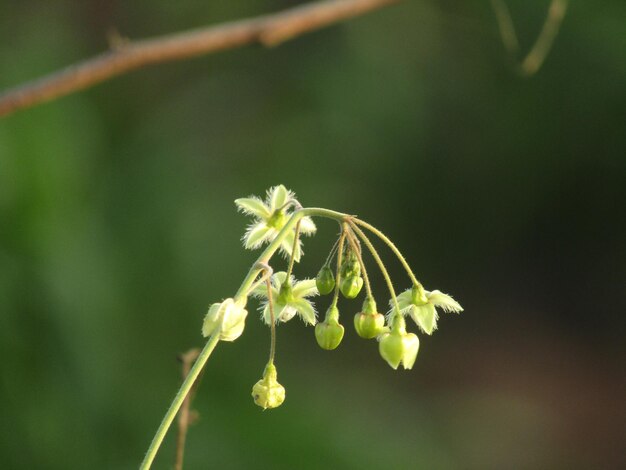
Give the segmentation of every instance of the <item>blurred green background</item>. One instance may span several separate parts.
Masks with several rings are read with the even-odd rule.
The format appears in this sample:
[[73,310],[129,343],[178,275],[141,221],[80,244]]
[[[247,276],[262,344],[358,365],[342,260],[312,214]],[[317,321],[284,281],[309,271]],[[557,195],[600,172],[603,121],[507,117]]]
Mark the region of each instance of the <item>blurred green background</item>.
[[[253,46],[188,61],[147,68],[62,99],[0,119],[0,467],[4,469],[136,469],[180,381],[176,354],[204,344],[198,332],[208,304],[233,294],[257,254],[242,249],[240,239],[247,222],[231,201],[283,182],[306,204],[354,213],[384,230],[400,246],[426,286],[452,293],[466,308],[461,316],[443,315],[437,333],[422,338],[420,354],[413,371],[392,371],[378,355],[376,343],[358,339],[350,326],[361,301],[340,304],[347,333],[341,348],[331,353],[317,348],[312,329],[295,320],[279,328],[277,366],[288,397],[282,408],[262,413],[249,395],[265,364],[270,337],[251,304],[245,334],[233,344],[221,343],[209,363],[194,405],[201,417],[189,432],[185,468],[380,469],[624,468],[625,411],[626,149],[626,2],[573,2],[546,65],[532,79],[521,79],[509,69],[488,1],[427,0],[394,6],[270,49]],[[111,28],[131,38],[146,37],[279,10],[297,1],[81,1],[3,0],[0,5],[0,90],[103,51]],[[336,224],[319,220],[317,237],[305,241],[306,255],[296,270],[297,277],[315,276],[336,234]],[[509,1],[523,46],[529,47],[541,27],[548,2]],[[172,468],[175,448],[170,434],[153,468]],[[399,264],[387,256],[397,288],[409,287]],[[381,306],[387,297],[381,277],[372,275]],[[328,298],[317,303],[324,312]]]

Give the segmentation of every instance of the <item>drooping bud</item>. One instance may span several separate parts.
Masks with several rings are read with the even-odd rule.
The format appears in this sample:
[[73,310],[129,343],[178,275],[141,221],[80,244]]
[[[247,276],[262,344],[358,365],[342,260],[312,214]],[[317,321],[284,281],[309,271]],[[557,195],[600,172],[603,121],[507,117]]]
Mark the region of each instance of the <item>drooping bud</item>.
[[363,285],[363,278],[359,275],[352,275],[347,277],[341,281],[340,289],[345,298],[350,299],[354,299],[359,293]]
[[335,280],[331,267],[325,264],[320,270],[316,278],[316,285],[318,290],[321,295],[326,295],[332,292],[335,287]]
[[326,314],[324,322],[317,324],[315,328],[315,335],[319,346],[323,349],[328,350],[332,350],[337,348],[341,342],[344,335],[344,328],[338,321],[339,312],[337,307],[330,307]]
[[362,312],[356,314],[354,318],[354,325],[358,335],[365,339],[370,339],[374,338],[382,333],[384,329],[385,317],[376,311],[376,304],[373,298],[366,298],[363,304]]
[[255,384],[252,389],[252,396],[256,404],[264,409],[275,408],[281,405],[285,399],[285,389],[277,380],[277,370],[273,363],[271,363],[266,366],[262,379]]
[[379,351],[381,355],[393,369],[396,369],[401,363],[405,369],[411,369],[415,362],[419,347],[419,339],[414,333],[406,333],[404,318],[400,316],[394,318],[392,327],[390,332],[382,334],[380,338]]
[[236,303],[231,297],[222,302],[212,304],[207,313],[203,321],[202,332],[203,336],[207,337],[211,335],[219,329],[220,340],[225,341],[233,341],[241,335],[244,329],[246,317],[248,313],[245,307],[246,298]]
[[350,249],[348,252],[341,265],[340,271],[341,277],[345,279],[345,278],[353,276],[360,276],[361,271],[361,267],[357,257],[353,250]]

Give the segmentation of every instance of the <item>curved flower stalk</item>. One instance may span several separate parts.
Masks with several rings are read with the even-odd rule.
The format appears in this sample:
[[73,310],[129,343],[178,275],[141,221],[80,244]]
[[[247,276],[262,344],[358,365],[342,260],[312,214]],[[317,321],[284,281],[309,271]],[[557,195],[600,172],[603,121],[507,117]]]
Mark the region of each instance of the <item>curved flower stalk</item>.
[[[245,249],[255,249],[267,244],[251,268],[234,296],[211,305],[202,325],[202,333],[208,340],[182,385],[161,423],[140,468],[144,470],[149,469],[164,438],[177,413],[211,354],[220,341],[234,341],[243,333],[248,315],[246,308],[249,296],[259,299],[262,319],[269,326],[271,338],[269,357],[261,379],[253,386],[252,395],[255,403],[264,409],[279,407],[285,401],[285,389],[277,380],[277,370],[275,365],[276,323],[288,321],[298,315],[306,325],[316,325],[314,336],[322,349],[333,350],[339,346],[344,335],[344,328],[339,321],[338,297],[340,292],[349,300],[359,297],[364,284],[366,293],[362,308],[355,309],[354,324],[357,334],[364,339],[378,338],[380,356],[395,370],[401,365],[406,369],[411,369],[415,363],[420,343],[417,335],[406,331],[405,316],[410,316],[424,333],[431,334],[437,326],[437,308],[458,313],[463,309],[452,297],[437,290],[425,291],[399,249],[379,230],[354,216],[322,208],[302,208],[294,193],[281,184],[269,189],[264,200],[254,196],[235,200],[238,209],[254,218],[253,223],[249,225],[243,238]],[[316,279],[295,280],[291,270],[302,255],[301,235],[313,235],[316,230],[312,217],[323,217],[337,221],[341,227],[341,232]],[[389,248],[405,268],[413,287],[397,296],[390,276],[380,255],[364,231],[372,233]],[[370,252],[385,281],[390,297],[391,312],[385,317],[377,311],[362,251],[362,244]],[[310,298],[319,295],[321,290],[322,295],[333,294],[323,323],[317,324],[316,310]],[[288,270],[273,273],[272,260],[277,251],[289,257]]]

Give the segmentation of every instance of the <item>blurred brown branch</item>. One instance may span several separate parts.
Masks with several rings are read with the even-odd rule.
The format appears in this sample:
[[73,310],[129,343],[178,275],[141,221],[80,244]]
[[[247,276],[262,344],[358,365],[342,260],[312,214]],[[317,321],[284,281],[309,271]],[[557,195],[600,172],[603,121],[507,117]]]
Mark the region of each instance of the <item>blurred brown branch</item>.
[[[183,466],[184,452],[186,438],[189,425],[194,423],[195,415],[190,409],[197,383],[193,390],[184,400],[178,415],[178,432],[176,448],[175,470],[182,470]],[[182,377],[183,381],[186,379],[193,364],[200,353],[200,349],[194,348],[179,356],[182,366]]]
[[116,76],[151,64],[179,60],[254,43],[260,43],[266,46],[274,46],[310,31],[316,30],[348,18],[354,17],[396,2],[399,0],[324,0],[291,8],[277,13],[225,23],[201,29],[134,42],[128,41],[119,42],[109,51],[46,76],[9,90],[0,95],[0,117],[22,109],[84,89]]
[[522,76],[531,76],[539,70],[547,56],[557,35],[568,6],[568,0],[552,0],[543,27],[534,44],[526,56],[519,62],[517,58],[519,51],[519,44],[511,16],[510,12],[504,0],[491,0],[491,4],[495,14],[503,44],[509,55],[515,64],[517,69]]

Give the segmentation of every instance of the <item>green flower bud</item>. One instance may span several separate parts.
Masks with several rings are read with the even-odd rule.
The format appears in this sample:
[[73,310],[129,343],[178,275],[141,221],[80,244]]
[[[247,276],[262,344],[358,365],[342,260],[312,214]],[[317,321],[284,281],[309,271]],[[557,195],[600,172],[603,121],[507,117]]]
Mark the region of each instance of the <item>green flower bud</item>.
[[356,255],[351,249],[347,254],[342,263],[340,270],[341,277],[344,278],[353,276],[360,276],[361,269],[360,264]]
[[248,312],[245,308],[245,300],[236,303],[231,297],[222,302],[212,304],[203,321],[202,332],[203,336],[207,337],[213,334],[219,327],[220,340],[225,341],[233,341],[241,335],[244,329],[246,316]]
[[415,362],[419,347],[419,339],[415,334],[403,332],[399,330],[395,330],[388,333],[384,333],[380,338],[379,351],[381,355],[393,369],[397,369],[401,363],[405,369],[411,369]]
[[328,350],[332,350],[337,348],[341,342],[344,335],[344,327],[338,323],[338,317],[339,313],[337,307],[331,307],[327,312],[324,322],[317,324],[315,328],[315,334],[317,342],[322,349]]
[[382,333],[384,329],[385,319],[384,315],[377,313],[372,314],[370,313],[361,312],[356,314],[354,318],[354,325],[358,335],[365,339],[370,339],[374,338]]
[[341,281],[340,289],[343,295],[348,299],[354,299],[359,293],[363,285],[363,279],[358,275],[353,275],[346,278]]
[[252,396],[256,404],[264,409],[275,408],[281,405],[285,399],[285,389],[277,380],[277,371],[274,364],[268,364],[265,369],[262,379],[255,384],[252,389]]
[[325,295],[331,293],[335,287],[335,279],[331,268],[327,264],[320,269],[320,270],[316,278],[316,285],[320,295]]

